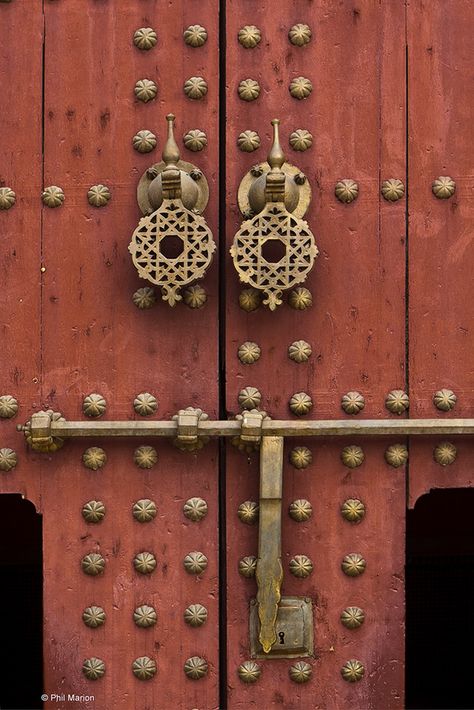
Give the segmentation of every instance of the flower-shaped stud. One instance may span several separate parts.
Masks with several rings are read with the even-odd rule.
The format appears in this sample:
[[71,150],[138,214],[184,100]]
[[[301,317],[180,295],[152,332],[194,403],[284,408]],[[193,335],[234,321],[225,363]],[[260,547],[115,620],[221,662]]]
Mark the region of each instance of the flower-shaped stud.
[[389,392],[386,398],[385,403],[386,408],[392,413],[399,415],[408,410],[409,406],[409,398],[406,392],[400,389],[396,389]]
[[13,396],[6,394],[8,395],[0,395],[0,418],[4,419],[13,418],[18,411],[18,402]]
[[192,604],[187,607],[184,613],[184,619],[186,623],[190,626],[195,627],[199,627],[203,625],[207,620],[208,616],[208,612],[206,608],[201,604]]
[[0,471],[8,472],[14,469],[17,464],[18,460],[16,452],[10,448],[4,447],[6,448],[0,448]]
[[82,515],[86,522],[96,524],[102,521],[105,516],[106,511],[105,506],[103,502],[99,500],[91,500],[83,505],[82,511]]
[[399,179],[391,178],[392,179],[385,180],[382,184],[381,193],[384,199],[391,202],[397,201],[403,197],[405,190],[403,182]]
[[259,83],[255,79],[248,78],[241,81],[238,86],[238,94],[240,99],[244,101],[249,102],[256,100],[260,94],[260,87]]
[[96,393],[91,393],[84,398],[83,403],[83,411],[86,416],[91,417],[99,417],[103,415],[106,410],[106,401],[104,397],[100,394]]
[[304,683],[308,682],[312,674],[312,668],[310,664],[306,662],[302,661],[298,661],[289,668],[289,676],[292,681],[296,683]]
[[208,672],[208,664],[205,658],[197,656],[194,656],[187,659],[184,665],[184,671],[187,677],[194,680],[198,680],[206,676]]
[[361,680],[365,673],[365,669],[361,662],[355,659],[352,659],[347,661],[341,669],[341,674],[344,680],[351,682],[357,682]]
[[309,448],[304,446],[299,446],[292,449],[289,456],[290,462],[295,468],[299,469],[303,469],[308,467],[312,462],[312,454]]
[[365,404],[365,400],[362,394],[357,391],[349,391],[342,397],[341,402],[341,406],[344,412],[351,415],[356,415],[364,409]]
[[354,523],[360,523],[365,516],[366,511],[364,503],[358,499],[352,498],[345,500],[341,507],[340,511],[343,518],[349,522]]
[[133,662],[132,667],[133,674],[140,680],[145,681],[150,679],[156,674],[157,670],[156,662],[151,658],[146,656],[136,658]]
[[137,29],[134,35],[133,40],[135,45],[138,49],[146,51],[151,49],[156,46],[157,42],[157,34],[154,29],[147,27]]
[[296,151],[304,151],[308,149],[312,146],[313,140],[313,136],[308,130],[304,129],[297,129],[290,134],[289,141],[291,148]]
[[340,618],[341,622],[345,627],[349,629],[354,630],[360,627],[363,623],[365,619],[365,615],[362,609],[356,606],[351,606],[344,609],[341,614]]
[[237,673],[241,681],[245,683],[252,683],[256,682],[259,678],[261,674],[261,668],[259,664],[254,661],[246,661],[240,665],[237,670]]
[[142,628],[148,628],[156,624],[157,620],[157,614],[155,609],[151,606],[145,604],[139,606],[134,610],[133,617],[134,623],[138,626]]
[[256,150],[260,147],[261,141],[259,136],[257,132],[252,130],[245,130],[239,134],[237,141],[238,148],[244,152],[252,152]]
[[238,569],[240,575],[246,578],[250,578],[255,576],[256,569],[257,563],[257,558],[254,556],[246,556],[239,560]]
[[16,195],[14,191],[9,187],[0,187],[0,210],[7,210],[14,206],[16,199]]
[[433,455],[435,461],[442,466],[446,466],[452,464],[455,460],[457,456],[457,449],[452,443],[445,441],[437,445],[434,450]]
[[104,207],[108,203],[111,198],[111,194],[109,188],[102,184],[98,184],[90,187],[88,191],[88,201],[90,205],[99,208]]
[[147,78],[145,78],[137,81],[134,89],[135,95],[139,101],[146,103],[156,98],[158,90],[156,83],[154,81]]
[[395,468],[405,465],[408,460],[408,450],[406,446],[402,444],[395,444],[389,446],[386,450],[384,454],[385,459],[388,464]]
[[157,411],[158,405],[157,401],[154,395],[148,392],[144,392],[137,395],[134,400],[133,404],[135,412],[141,416],[149,416],[153,414]]
[[341,569],[347,576],[354,577],[358,576],[364,573],[366,566],[366,562],[364,558],[358,553],[350,553],[344,557],[341,563]]
[[152,573],[156,568],[157,564],[156,556],[152,553],[147,551],[143,551],[136,555],[133,561],[134,567],[137,572],[144,575]]
[[289,305],[296,310],[304,310],[312,306],[312,294],[307,288],[303,287],[298,287],[290,292],[289,299]]
[[205,518],[208,512],[208,507],[207,502],[203,499],[199,497],[194,497],[187,500],[183,507],[183,513],[185,517],[194,522],[198,522]]
[[238,398],[238,402],[241,408],[244,409],[249,410],[258,408],[261,402],[261,393],[257,388],[249,386],[242,389],[239,393]]
[[134,517],[138,522],[143,523],[149,522],[153,520],[156,516],[157,510],[155,502],[149,499],[140,499],[133,504],[132,512]]
[[[453,391],[449,389],[441,389],[436,392],[433,397],[433,402],[437,409],[444,411],[449,411],[453,409],[457,401],[457,397]],[[0,415],[1,417],[1,410]]]
[[250,288],[248,289],[243,289],[239,295],[239,305],[241,309],[247,312],[251,312],[255,310],[260,306],[261,302],[261,295],[256,289]]
[[313,570],[313,564],[311,560],[308,556],[304,555],[296,555],[290,560],[289,567],[290,571],[295,577],[300,578],[305,578],[309,576]]
[[193,551],[186,555],[183,561],[184,569],[190,574],[198,575],[202,573],[207,567],[208,563],[208,559],[202,552],[198,551]]
[[304,499],[297,499],[290,504],[289,509],[289,514],[291,518],[297,522],[306,522],[312,515],[313,510],[311,504],[308,500]]
[[239,30],[238,35],[238,40],[241,45],[245,48],[254,48],[260,43],[261,39],[261,32],[259,28],[254,25],[246,25]]
[[301,47],[307,44],[311,41],[312,33],[310,27],[306,24],[301,23],[297,23],[290,28],[288,35],[290,41],[293,45]]
[[44,205],[50,208],[55,208],[60,207],[63,203],[65,199],[65,195],[61,187],[53,185],[45,188],[42,194],[42,200]]
[[198,285],[192,285],[187,288],[184,292],[184,302],[189,308],[193,309],[197,309],[202,308],[205,304],[207,300],[207,295],[206,291],[202,286]]
[[344,465],[350,468],[355,468],[359,466],[364,462],[365,456],[363,451],[361,447],[357,445],[350,445],[345,447],[344,447],[341,453],[341,459]]
[[89,553],[82,558],[81,563],[81,567],[85,574],[92,576],[97,576],[103,573],[105,568],[105,560],[101,554],[97,553]]
[[359,189],[358,183],[351,179],[344,179],[337,182],[335,188],[335,194],[338,200],[343,203],[348,204],[354,201],[358,197]]
[[144,129],[137,132],[134,136],[132,140],[132,144],[134,148],[137,152],[144,153],[150,152],[155,148],[157,144],[157,140],[155,134],[149,130]]
[[292,342],[288,349],[288,357],[295,362],[300,364],[308,361],[312,353],[312,349],[310,344],[304,340],[299,340]]
[[289,407],[292,413],[298,416],[303,416],[307,414],[312,410],[313,406],[312,398],[307,393],[303,392],[299,392],[294,394],[291,398],[289,402]]
[[305,77],[299,76],[292,80],[289,86],[289,91],[291,96],[296,99],[301,100],[307,98],[311,93],[313,89],[311,81]]
[[90,447],[85,450],[82,456],[82,460],[85,467],[92,470],[96,471],[103,467],[107,461],[107,457],[105,452],[102,448],[98,447]]
[[134,462],[139,468],[146,469],[150,469],[157,463],[158,457],[157,451],[152,446],[144,445],[137,448],[134,453]]
[[152,308],[156,303],[156,295],[155,290],[151,287],[143,287],[134,292],[132,298],[133,302],[138,309],[144,310]]
[[97,628],[101,626],[105,623],[106,618],[106,614],[103,608],[98,606],[91,606],[84,609],[82,616],[83,621],[85,625],[91,628]]
[[253,364],[260,358],[261,354],[261,350],[258,344],[254,342],[250,341],[246,341],[239,346],[238,351],[238,357],[241,363],[246,364]]
[[92,658],[85,659],[82,666],[82,670],[84,674],[88,680],[97,680],[103,677],[105,673],[105,664],[103,660],[95,657],[90,657]]
[[194,24],[196,25],[191,25],[186,28],[183,34],[183,38],[185,43],[193,48],[197,48],[203,46],[207,40],[208,36],[207,31],[204,27],[198,24]]
[[258,520],[259,512],[259,506],[257,502],[248,500],[240,504],[238,510],[238,516],[241,521],[242,522],[249,525],[254,524]]
[[184,135],[183,140],[185,147],[189,150],[194,152],[198,152],[202,150],[206,146],[208,142],[206,133],[199,129],[191,129]]
[[207,94],[208,90],[208,86],[206,81],[202,77],[198,76],[193,76],[186,80],[184,84],[184,92],[189,99],[196,100],[200,100]]
[[456,188],[456,184],[454,180],[449,176],[439,176],[432,184],[432,191],[435,196],[439,199],[449,199],[455,192]]

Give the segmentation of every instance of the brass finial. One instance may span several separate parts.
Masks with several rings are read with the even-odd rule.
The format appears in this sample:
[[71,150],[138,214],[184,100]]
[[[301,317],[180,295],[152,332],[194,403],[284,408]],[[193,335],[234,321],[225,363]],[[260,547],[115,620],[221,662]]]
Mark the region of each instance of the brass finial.
[[269,154],[267,160],[269,165],[273,172],[279,171],[285,162],[285,157],[283,151],[281,147],[279,136],[279,129],[280,119],[273,119],[271,123],[273,127],[273,143]]
[[167,140],[163,149],[162,158],[168,167],[175,167],[180,158],[180,154],[179,149],[174,137],[174,124],[175,118],[174,114],[170,113],[166,117],[168,124],[168,133]]

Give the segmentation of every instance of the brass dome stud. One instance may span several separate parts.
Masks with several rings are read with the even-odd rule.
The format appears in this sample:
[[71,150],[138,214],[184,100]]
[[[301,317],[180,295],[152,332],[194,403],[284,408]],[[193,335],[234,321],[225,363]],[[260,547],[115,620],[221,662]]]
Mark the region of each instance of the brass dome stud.
[[299,684],[308,682],[310,680],[312,673],[312,668],[310,664],[306,662],[302,661],[298,661],[290,667],[289,672],[289,676],[292,681]]
[[242,522],[248,525],[256,524],[259,516],[259,506],[257,502],[248,500],[240,504],[238,510],[238,516],[241,521]]
[[103,677],[106,669],[105,664],[103,660],[95,657],[90,657],[92,658],[85,659],[82,666],[82,670],[87,679],[94,681],[99,679]]
[[101,626],[105,623],[106,618],[106,614],[103,608],[98,606],[91,606],[84,609],[82,616],[83,623],[90,628],[97,628]]
[[208,671],[208,664],[205,658],[197,656],[192,656],[185,661],[184,667],[184,671],[187,677],[193,680],[197,680],[201,679],[207,675]]
[[134,400],[133,404],[135,412],[141,416],[149,416],[153,414],[157,411],[158,405],[157,401],[155,396],[148,392],[144,392],[137,395]]
[[364,518],[366,513],[366,509],[364,504],[361,500],[352,498],[344,501],[341,507],[340,511],[343,518],[347,521],[353,523],[360,523]]
[[341,674],[344,680],[348,682],[356,682],[360,681],[364,677],[365,669],[361,662],[355,659],[352,659],[347,661],[341,669]]
[[146,575],[150,574],[156,569],[157,563],[156,557],[152,552],[144,551],[137,554],[133,560],[133,564],[135,569],[139,574]]
[[143,628],[148,628],[155,625],[157,621],[157,614],[155,609],[151,606],[145,604],[139,606],[134,610],[133,617],[134,622],[138,627]]
[[341,568],[344,573],[348,576],[353,577],[359,576],[365,572],[366,566],[366,562],[364,558],[358,553],[350,553],[344,557],[341,564]]
[[257,563],[257,558],[254,556],[247,556],[239,560],[238,569],[240,575],[246,578],[251,578],[255,576]]
[[313,459],[311,450],[305,446],[299,446],[293,448],[290,453],[289,459],[291,464],[297,469],[305,469],[311,464]]
[[357,445],[350,445],[345,447],[344,447],[341,453],[341,459],[344,465],[350,468],[356,468],[360,466],[363,462],[365,458],[365,455],[361,447]]
[[343,203],[349,204],[356,200],[358,196],[359,192],[359,186],[357,182],[352,179],[344,179],[337,182],[335,188],[335,194],[338,200]]
[[240,665],[237,670],[238,675],[241,681],[248,684],[256,682],[259,678],[261,674],[261,668],[259,664],[254,661],[246,661]]
[[300,578],[305,578],[309,576],[313,570],[313,564],[311,560],[308,556],[304,555],[296,555],[290,560],[289,567],[290,571],[295,577]]
[[158,457],[157,451],[152,446],[144,445],[137,448],[134,452],[134,457],[133,455],[134,462],[139,468],[146,469],[150,469],[157,463]]
[[134,35],[133,39],[135,46],[139,49],[143,51],[147,51],[151,49],[156,46],[157,42],[157,34],[154,29],[147,27],[137,29]]
[[105,506],[103,502],[99,500],[91,500],[84,504],[82,511],[82,515],[86,522],[94,524],[100,523],[105,516],[106,511]]
[[140,680],[144,681],[149,680],[156,674],[157,670],[156,662],[148,656],[144,656],[136,658],[133,662],[132,667],[133,674]]
[[394,444],[387,448],[384,454],[385,459],[388,464],[395,468],[397,468],[406,464],[408,460],[408,450],[406,446],[402,444]]
[[193,522],[198,522],[205,518],[208,512],[208,507],[207,502],[203,499],[199,497],[194,497],[187,500],[183,507],[183,512],[184,516]]
[[455,406],[457,401],[457,397],[452,390],[443,388],[435,393],[433,397],[433,402],[438,410],[446,412],[452,410]]
[[85,450],[82,456],[82,460],[85,467],[91,470],[96,471],[104,467],[107,461],[107,457],[105,452],[103,448],[97,447],[90,447]]
[[341,403],[341,407],[346,414],[352,415],[356,415],[360,413],[365,407],[365,400],[362,394],[357,391],[348,391],[342,398]]
[[187,624],[192,627],[196,628],[202,626],[207,620],[208,616],[208,612],[206,608],[201,604],[190,604],[186,609],[184,613],[184,619]]
[[311,503],[307,500],[303,499],[297,499],[290,504],[289,509],[289,514],[292,519],[297,522],[307,522],[312,515],[313,511]]
[[312,295],[310,291],[305,287],[298,287],[290,292],[288,301],[290,306],[296,310],[305,310],[312,306]]
[[154,288],[150,287],[143,287],[134,292],[132,296],[132,300],[135,306],[141,310],[146,310],[152,308],[156,303],[156,294]]
[[299,364],[303,363],[308,361],[311,356],[312,352],[311,345],[307,341],[303,340],[297,340],[292,343],[288,348],[288,358]]
[[84,573],[90,576],[97,576],[101,575],[104,571],[105,567],[105,560],[101,554],[97,553],[89,553],[82,558],[81,562],[81,566]]
[[134,517],[138,522],[143,523],[151,522],[155,518],[157,514],[157,510],[155,502],[149,499],[140,499],[133,504],[132,512]]
[[432,182],[432,191],[436,198],[441,199],[449,199],[455,192],[456,188],[456,184],[454,180],[449,176],[440,176]]
[[408,410],[409,406],[409,398],[406,392],[402,390],[396,389],[389,392],[386,398],[385,403],[386,408],[392,413],[399,415],[403,413]]
[[452,464],[455,460],[457,456],[457,450],[455,446],[450,442],[444,441],[446,442],[442,442],[436,446],[433,452],[433,457],[436,462],[442,466],[446,466]]
[[356,606],[351,606],[345,608],[342,612],[340,618],[342,625],[349,629],[352,630],[358,629],[363,624],[365,619],[365,615],[362,609]]
[[18,402],[12,395],[6,394],[8,395],[0,395],[0,418],[4,419],[8,419],[14,417],[18,411]]
[[106,409],[106,401],[104,397],[100,394],[96,393],[92,393],[84,397],[83,404],[83,412],[86,416],[95,418],[101,416],[105,413]]
[[305,392],[299,392],[292,395],[289,402],[289,407],[292,413],[298,416],[305,416],[312,410],[313,406],[313,402],[311,396]]
[[202,552],[198,551],[194,551],[185,556],[183,563],[185,569],[189,574],[198,575],[202,574],[207,567],[208,563],[208,559]]
[[6,447],[4,448],[0,448],[0,471],[9,472],[15,468],[18,462],[18,458],[16,452],[10,448]]

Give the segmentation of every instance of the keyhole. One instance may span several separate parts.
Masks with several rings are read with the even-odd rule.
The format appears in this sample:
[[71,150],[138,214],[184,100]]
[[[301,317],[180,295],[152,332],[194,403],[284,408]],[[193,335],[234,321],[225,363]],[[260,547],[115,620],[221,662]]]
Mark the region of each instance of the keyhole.
[[284,643],[285,632],[282,631],[278,633],[278,635],[280,640],[280,644],[284,645],[285,641]]

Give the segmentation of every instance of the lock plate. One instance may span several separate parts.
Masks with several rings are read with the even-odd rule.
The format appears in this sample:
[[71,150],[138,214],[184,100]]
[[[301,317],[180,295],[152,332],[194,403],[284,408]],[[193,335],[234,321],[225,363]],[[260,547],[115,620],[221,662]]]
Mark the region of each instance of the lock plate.
[[278,609],[275,628],[277,639],[269,652],[265,654],[259,640],[260,624],[256,599],[252,599],[250,603],[250,616],[249,620],[250,632],[250,649],[251,657],[263,659],[276,658],[299,658],[313,655],[313,616],[311,599],[304,597],[282,597]]

